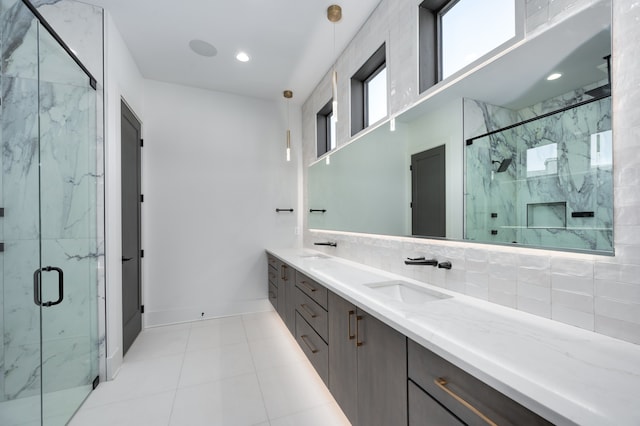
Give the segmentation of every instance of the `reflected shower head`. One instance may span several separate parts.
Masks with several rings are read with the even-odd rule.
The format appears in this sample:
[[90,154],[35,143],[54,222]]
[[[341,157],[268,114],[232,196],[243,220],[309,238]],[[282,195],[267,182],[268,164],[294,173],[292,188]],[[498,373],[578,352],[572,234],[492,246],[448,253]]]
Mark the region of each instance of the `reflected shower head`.
[[502,161],[502,162],[494,160],[492,163],[497,163],[500,165],[499,166],[496,172],[499,173],[505,172],[509,166],[511,164],[512,160],[511,158],[507,158],[503,160]]

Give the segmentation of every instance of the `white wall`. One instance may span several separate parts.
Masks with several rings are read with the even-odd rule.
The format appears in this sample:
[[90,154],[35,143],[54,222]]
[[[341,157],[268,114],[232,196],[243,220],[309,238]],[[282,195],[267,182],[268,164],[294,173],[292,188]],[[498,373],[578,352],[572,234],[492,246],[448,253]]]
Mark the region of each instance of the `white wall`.
[[123,98],[141,120],[144,133],[143,104],[143,79],[129,51],[109,14],[105,11],[105,149],[105,168],[106,172],[105,195],[106,200],[105,211],[106,220],[105,257],[106,267],[107,355],[107,378],[113,378],[122,363],[122,263],[121,215],[120,124],[120,103]]
[[[143,149],[143,224],[145,325],[150,326],[200,319],[203,312],[205,318],[271,309],[267,299],[265,247],[293,246],[299,239],[295,234],[297,223],[299,144],[300,109],[290,105],[293,155],[292,162],[285,162],[286,102],[267,101],[148,80],[144,84],[145,100],[145,145]],[[276,213],[275,208],[295,208],[297,213]]]
[[[312,241],[331,239],[338,241],[338,247],[324,249],[330,253],[438,285],[476,297],[589,330],[640,344],[640,197],[637,189],[640,182],[640,151],[638,147],[640,106],[634,100],[640,95],[638,41],[640,37],[640,9],[634,0],[613,0],[613,96],[615,256],[611,257],[487,245],[452,241],[425,240],[332,232],[305,232],[304,246],[312,247]],[[390,113],[395,114],[420,97],[416,90],[417,76],[417,3],[413,0],[383,0],[337,61],[338,75],[351,75],[386,38],[390,104]],[[592,4],[595,0],[526,1],[527,37],[531,37]],[[315,113],[331,97],[328,73],[303,105],[303,141],[305,166],[315,159]],[[422,254],[453,262],[452,271],[404,267],[402,258]],[[343,106],[339,111],[338,145],[348,143],[348,108]],[[348,88],[339,86],[339,103],[347,105]]]

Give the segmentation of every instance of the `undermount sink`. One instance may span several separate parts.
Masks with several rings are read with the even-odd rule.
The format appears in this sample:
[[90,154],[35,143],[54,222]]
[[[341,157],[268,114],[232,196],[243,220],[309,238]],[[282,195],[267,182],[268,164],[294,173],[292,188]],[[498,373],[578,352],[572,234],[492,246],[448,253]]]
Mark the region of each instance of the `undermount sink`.
[[306,260],[323,259],[329,259],[330,257],[326,255],[320,254],[308,254],[306,255],[300,255],[299,257]]
[[451,298],[452,296],[429,289],[404,281],[390,281],[377,283],[365,284],[365,286],[371,289],[378,295],[400,302],[408,304],[422,304],[428,302]]

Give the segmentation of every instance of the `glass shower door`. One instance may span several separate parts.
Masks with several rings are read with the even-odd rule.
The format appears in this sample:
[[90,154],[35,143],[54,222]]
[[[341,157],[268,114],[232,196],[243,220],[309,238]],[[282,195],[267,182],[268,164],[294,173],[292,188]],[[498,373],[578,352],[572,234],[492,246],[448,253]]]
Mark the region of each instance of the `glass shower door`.
[[96,172],[97,168],[96,137],[96,91],[90,86],[88,77],[50,34],[40,26],[39,35],[39,117],[41,270],[34,277],[34,282],[39,281],[41,312],[41,369],[43,425],[65,425],[92,389],[92,382],[98,377],[97,304],[97,227]]
[[11,0],[0,0],[2,41],[1,48],[0,79],[2,86],[2,100],[0,108],[1,170],[0,206],[3,210],[0,225],[3,249],[0,255],[0,281],[2,302],[0,304],[2,335],[0,350],[0,425],[41,424],[41,400],[40,307],[34,304],[33,274],[40,266],[39,179],[38,90],[38,23],[22,3]]
[[2,91],[0,106],[0,317],[0,425],[65,425],[92,389],[92,383],[98,375],[97,300],[97,182],[96,93],[90,86],[88,77],[20,0],[0,0],[0,83]]

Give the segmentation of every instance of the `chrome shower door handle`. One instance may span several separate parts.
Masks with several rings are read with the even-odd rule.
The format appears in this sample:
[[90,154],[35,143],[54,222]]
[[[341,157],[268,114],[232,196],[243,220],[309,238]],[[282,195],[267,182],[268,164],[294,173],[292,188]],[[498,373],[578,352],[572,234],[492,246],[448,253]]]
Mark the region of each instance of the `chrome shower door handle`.
[[[39,306],[49,307],[60,304],[63,300],[64,290],[64,274],[61,268],[49,266],[37,269],[34,273],[34,303]],[[56,301],[41,302],[41,276],[43,271],[46,272],[55,271],[58,275],[58,297]]]

